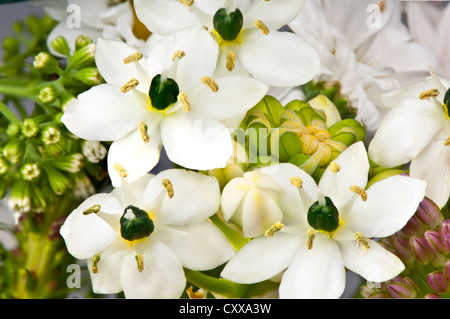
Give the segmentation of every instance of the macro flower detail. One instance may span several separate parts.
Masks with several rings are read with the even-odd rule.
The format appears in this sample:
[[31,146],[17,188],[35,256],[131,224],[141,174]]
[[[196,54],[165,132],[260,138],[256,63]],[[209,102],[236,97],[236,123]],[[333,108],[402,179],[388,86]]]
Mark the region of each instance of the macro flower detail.
[[[288,87],[300,85],[309,81],[320,72],[320,62],[316,50],[301,37],[289,32],[277,31],[289,22],[294,19],[303,6],[304,0],[274,1],[253,1],[249,3],[231,0],[199,1],[187,2],[175,0],[156,0],[146,1],[136,0],[135,5],[138,18],[155,34],[166,36],[187,27],[194,25],[204,27],[203,32],[214,39],[219,50],[219,55],[217,59],[217,67],[214,76],[219,77],[231,74],[251,76],[271,86],[278,87]],[[176,19],[165,19],[169,16],[176,17]],[[265,67],[261,68],[262,63]]]
[[332,162],[317,185],[310,175],[290,164],[281,164],[270,175],[286,192],[284,213],[294,217],[289,221],[283,221],[284,227],[270,237],[258,237],[253,239],[240,250],[226,265],[221,275],[227,279],[241,283],[250,283],[268,279],[283,272],[279,290],[280,298],[337,298],[343,293],[345,285],[345,268],[357,273],[367,280],[375,282],[386,281],[400,274],[405,268],[400,259],[380,246],[374,239],[389,236],[402,228],[414,213],[425,194],[426,182],[404,176],[394,176],[375,183],[365,190],[369,165],[363,142],[358,142],[348,148]]
[[[99,293],[117,293],[123,290],[126,298],[179,298],[185,288],[186,282],[183,267],[193,270],[206,270],[211,269],[227,261],[235,252],[223,234],[208,221],[208,217],[216,213],[220,204],[220,191],[216,178],[180,169],[171,169],[155,175],[147,175],[132,183],[128,184],[125,176],[121,187],[115,188],[112,192],[93,195],[87,199],[69,215],[60,230],[69,251],[75,258],[87,260],[94,292]],[[162,184],[169,180],[173,194],[169,197],[169,189]],[[204,204],[200,209],[195,204],[200,199]]]
[[432,70],[430,78],[392,92],[384,94],[382,98],[384,106],[389,110],[369,146],[368,150],[370,158],[376,163],[385,167],[393,167],[410,162],[410,176],[428,181],[427,196],[434,201],[442,209],[450,198],[450,153],[449,140],[450,134],[449,99],[449,93],[450,82],[444,79],[440,79]]
[[[211,38],[202,33],[199,27],[194,26],[162,39],[153,49],[147,58],[128,45],[112,40],[97,40],[96,60],[99,70],[107,83],[99,85],[78,96],[77,100],[71,103],[61,119],[73,133],[87,140],[113,141],[108,154],[108,168],[114,186],[120,185],[120,177],[113,167],[116,163],[121,165],[129,172],[129,180],[133,181],[151,170],[158,163],[162,145],[171,161],[190,169],[211,169],[224,167],[231,154],[232,142],[228,127],[245,116],[246,111],[259,101],[266,93],[268,89],[267,85],[251,78],[236,76],[217,78],[211,78],[215,63],[214,58],[204,52],[217,51]],[[92,116],[94,111],[99,116]],[[92,124],[86,125],[89,120]]]

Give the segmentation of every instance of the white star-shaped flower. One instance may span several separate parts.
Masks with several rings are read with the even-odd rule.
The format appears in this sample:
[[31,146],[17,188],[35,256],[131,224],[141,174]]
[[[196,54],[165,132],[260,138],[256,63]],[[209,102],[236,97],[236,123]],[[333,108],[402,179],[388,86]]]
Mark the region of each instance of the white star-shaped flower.
[[425,193],[426,182],[404,176],[394,176],[378,182],[365,190],[368,178],[369,164],[365,148],[362,141],[352,145],[332,162],[317,185],[310,175],[292,164],[280,164],[274,172],[274,167],[268,167],[272,172],[268,173],[286,192],[283,202],[283,213],[289,216],[298,216],[285,221],[263,236],[252,239],[229,261],[221,274],[224,278],[240,283],[254,283],[269,279],[282,273],[279,291],[281,298],[337,298],[343,293],[345,286],[345,272],[346,268],[373,282],[380,282],[388,280],[399,274],[405,268],[400,259],[380,246],[373,238],[381,238],[391,235],[401,229],[415,212]]
[[93,291],[100,294],[117,293],[123,291],[127,298],[179,298],[184,290],[186,283],[183,267],[193,270],[206,270],[214,268],[225,262],[234,254],[234,250],[221,232],[207,219],[217,211],[220,205],[220,190],[216,178],[181,169],[171,169],[162,172],[155,176],[149,174],[130,184],[126,180],[126,171],[120,170],[124,177],[123,186],[114,189],[111,193],[96,194],[87,199],[67,217],[60,231],[69,252],[77,259],[87,259]]

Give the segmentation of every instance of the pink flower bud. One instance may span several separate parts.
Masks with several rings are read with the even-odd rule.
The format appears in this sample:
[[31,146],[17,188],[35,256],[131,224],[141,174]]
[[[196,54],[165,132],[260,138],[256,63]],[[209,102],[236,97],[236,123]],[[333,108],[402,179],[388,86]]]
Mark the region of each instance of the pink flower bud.
[[394,238],[393,239],[393,246],[395,250],[394,254],[401,259],[404,263],[409,264],[410,264],[414,263],[415,259],[415,257],[411,249],[408,238],[400,237],[396,237]]
[[413,236],[410,240],[410,244],[416,258],[419,263],[424,265],[429,263],[433,260],[434,254],[433,250],[425,239],[421,237]]
[[424,224],[414,215],[400,232],[401,233],[403,233],[403,236],[408,237],[416,235],[421,236],[428,227]]
[[438,226],[443,222],[444,218],[439,208],[433,201],[426,197],[425,197],[420,204],[416,212],[415,216],[423,223],[428,226],[432,229]]
[[446,249],[443,244],[440,236],[439,231],[430,230],[425,232],[424,237],[428,243],[431,248],[437,253],[445,253]]
[[450,253],[450,220],[445,220],[442,224],[439,231],[441,241],[446,250],[447,253]]
[[449,286],[447,281],[446,281],[443,273],[439,271],[437,271],[429,274],[428,274],[426,278],[428,283],[430,287],[438,293],[444,294],[444,293],[448,292],[450,287]]
[[387,284],[387,289],[392,298],[413,298],[417,297],[417,293],[415,289],[409,285],[404,283],[398,282],[392,282]]
[[450,283],[450,260],[447,260],[443,268],[443,272],[445,280],[449,283]]

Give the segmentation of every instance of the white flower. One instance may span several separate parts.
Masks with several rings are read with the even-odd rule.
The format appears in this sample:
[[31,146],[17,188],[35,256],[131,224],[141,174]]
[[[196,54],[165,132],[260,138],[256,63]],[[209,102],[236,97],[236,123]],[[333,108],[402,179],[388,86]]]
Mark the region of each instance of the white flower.
[[[289,87],[301,85],[309,81],[320,72],[320,63],[318,53],[303,38],[291,32],[283,32],[277,31],[294,19],[303,6],[304,0],[265,1],[261,0],[248,1],[244,0],[210,0],[190,1],[168,0],[135,0],[136,12],[140,20],[154,33],[163,36],[168,35],[189,26],[196,25],[204,27],[203,31],[215,39],[220,50],[217,62],[216,76],[222,76],[228,74],[250,75],[274,87]],[[223,22],[228,18],[232,22]]]
[[[283,213],[298,218],[283,222],[284,227],[278,227],[278,231],[267,236],[254,238],[247,244],[228,262],[220,276],[238,283],[254,283],[269,279],[282,273],[279,291],[281,298],[337,298],[343,293],[345,285],[345,272],[346,268],[360,275],[367,280],[377,282],[389,280],[403,271],[404,266],[398,258],[383,248],[373,238],[380,238],[392,235],[403,227],[414,213],[425,194],[426,182],[403,176],[394,176],[378,182],[365,190],[369,169],[369,163],[363,143],[359,142],[352,145],[332,162],[317,186],[311,176],[292,164],[281,164],[276,168],[267,167],[273,171],[269,174],[285,191]],[[316,207],[325,204],[327,210],[321,211],[322,207]]]
[[435,202],[440,208],[444,207],[449,199],[450,193],[450,132],[449,101],[444,101],[444,97],[447,91],[447,100],[450,85],[450,81],[438,78],[432,70],[430,78],[383,95],[383,105],[389,110],[370,144],[368,149],[370,158],[379,165],[385,167],[393,167],[410,162],[410,176],[428,181],[427,196]]
[[439,57],[441,64],[441,69],[435,69],[442,71],[442,76],[449,78],[450,76],[450,62],[448,58],[448,54],[450,48],[447,36],[450,32],[450,25],[448,22],[450,18],[450,6],[447,1],[417,2],[413,2],[404,2],[408,29],[415,41],[424,45],[432,50]]
[[183,267],[193,270],[206,270],[214,268],[227,261],[235,252],[223,234],[207,219],[218,210],[220,203],[220,190],[216,179],[195,172],[178,169],[171,169],[162,172],[155,176],[147,175],[129,185],[124,177],[123,185],[110,193],[96,194],[87,199],[69,215],[60,230],[70,254],[79,259],[87,259],[93,290],[97,293],[117,293],[123,290],[126,298],[179,298],[185,288],[186,282]]
[[[147,44],[146,41],[150,32],[144,36],[137,31],[140,22],[135,18],[134,11],[131,2],[127,1],[123,3],[113,4],[108,0],[36,0],[35,2],[42,7],[46,13],[59,22],[46,39],[49,45],[58,35],[65,37],[73,53],[75,49],[75,41],[78,36],[85,35],[91,38],[95,42],[99,37],[124,41],[130,45],[143,50]],[[56,52],[53,52],[51,45],[48,46],[54,55],[60,55]]]
[[148,57],[144,56],[131,47],[119,41],[98,39],[96,57],[97,66],[107,83],[96,86],[81,94],[67,108],[62,119],[70,131],[86,140],[113,141],[108,154],[108,168],[114,186],[120,185],[120,178],[113,168],[114,164],[121,164],[129,173],[129,180],[133,181],[152,169],[158,161],[163,144],[170,160],[186,168],[205,170],[224,167],[232,152],[232,140],[228,128],[233,129],[243,118],[248,110],[263,98],[269,86],[248,77],[234,76],[213,79],[211,76],[215,67],[215,57],[218,49],[211,37],[203,32],[201,27],[194,26],[164,38],[156,44]]
[[312,0],[307,2],[297,18],[288,25],[296,33],[302,36],[312,44],[320,54],[323,72],[315,81],[322,81],[339,82],[341,89],[341,93],[350,100],[351,104],[357,111],[357,120],[367,125],[368,135],[372,135],[378,126],[384,114],[379,98],[380,94],[397,88],[401,85],[410,83],[427,73],[429,64],[435,66],[439,64],[433,52],[413,41],[405,26],[401,24],[401,7],[398,1],[363,0],[359,1],[349,0],[336,1],[332,0]]

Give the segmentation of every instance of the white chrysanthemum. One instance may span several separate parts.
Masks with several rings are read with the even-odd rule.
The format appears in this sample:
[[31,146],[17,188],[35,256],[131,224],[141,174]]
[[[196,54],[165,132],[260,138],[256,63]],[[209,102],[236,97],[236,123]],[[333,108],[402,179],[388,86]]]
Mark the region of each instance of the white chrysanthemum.
[[[287,192],[283,202],[283,214],[298,217],[285,222],[267,236],[256,237],[247,244],[228,262],[221,275],[225,278],[240,283],[254,283],[269,279],[282,273],[279,291],[281,298],[337,298],[343,293],[345,286],[345,272],[346,268],[360,275],[367,280],[377,282],[389,280],[403,271],[404,267],[400,259],[380,246],[373,238],[382,238],[393,234],[402,228],[415,212],[425,193],[426,182],[404,176],[394,176],[376,183],[366,190],[369,167],[366,151],[362,142],[358,142],[339,155],[326,171],[317,185],[310,175],[292,164],[281,164],[276,167],[267,167],[273,172],[267,173]],[[316,213],[324,207],[331,209],[332,213],[325,209],[326,215]]]
[[165,36],[187,27],[194,25],[205,27],[203,32],[215,39],[219,52],[215,76],[222,76],[226,74],[250,75],[274,87],[290,87],[304,84],[320,73],[320,60],[316,50],[300,36],[289,32],[282,32],[278,30],[294,19],[303,6],[304,0],[265,1],[261,0],[210,0],[190,1],[168,0],[135,0],[136,13],[140,20],[155,34]]
[[450,81],[438,78],[432,70],[430,78],[383,95],[383,105],[389,110],[370,144],[368,149],[370,158],[380,166],[393,167],[411,162],[410,169],[410,176],[428,181],[427,196],[441,208],[445,206],[450,197],[450,128],[449,101],[444,101],[444,97],[449,98]]
[[90,197],[69,215],[60,230],[70,254],[79,259],[87,259],[94,293],[117,293],[123,291],[127,298],[179,298],[184,290],[186,283],[183,267],[193,270],[206,270],[214,268],[227,261],[235,252],[225,237],[208,219],[220,207],[220,189],[216,179],[195,172],[178,169],[170,169],[155,176],[147,175],[129,185],[124,177],[122,186],[114,189],[111,193],[97,194]]
[[268,86],[252,78],[237,76],[231,76],[212,79],[217,53],[217,47],[211,37],[203,32],[201,27],[194,26],[180,31],[163,39],[156,44],[148,57],[141,54],[131,47],[119,41],[98,39],[96,57],[97,66],[107,83],[96,86],[78,96],[78,99],[70,103],[61,119],[71,132],[86,140],[113,141],[108,154],[108,168],[114,186],[120,185],[120,178],[113,168],[114,164],[121,164],[129,173],[129,180],[133,181],[149,171],[158,163],[161,149],[163,144],[170,160],[186,168],[206,170],[225,167],[232,151],[232,141],[230,132],[243,118],[248,110],[261,100],[268,91]]

